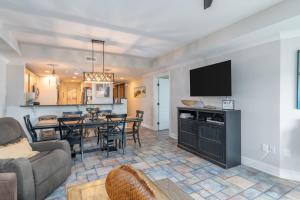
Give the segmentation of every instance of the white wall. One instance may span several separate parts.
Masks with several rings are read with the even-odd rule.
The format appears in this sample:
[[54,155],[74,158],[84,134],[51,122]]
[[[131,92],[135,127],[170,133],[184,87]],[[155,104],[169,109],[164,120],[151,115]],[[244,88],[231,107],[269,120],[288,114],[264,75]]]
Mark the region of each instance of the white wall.
[[[248,165],[253,166],[265,171],[271,169],[268,173],[278,174],[280,159],[279,151],[280,149],[280,100],[280,42],[277,41],[215,57],[211,54],[209,59],[203,59],[194,62],[197,64],[188,65],[180,67],[174,67],[170,66],[169,69],[161,70],[154,73],[155,77],[166,72],[170,72],[170,85],[171,89],[170,93],[171,105],[170,134],[171,137],[177,138],[177,107],[182,106],[181,99],[199,99],[203,100],[205,104],[221,107],[221,101],[224,97],[190,97],[189,92],[189,70],[193,68],[199,67],[227,60],[232,60],[232,86],[233,93],[232,97],[235,101],[236,109],[241,109],[242,117],[242,157],[244,163]],[[148,109],[153,108],[153,98],[138,99],[130,103],[131,99],[129,97],[130,111],[140,107],[144,107],[149,106]],[[266,154],[262,152],[262,144],[268,144],[275,147],[276,153]],[[136,85],[143,83],[153,84],[150,75],[144,79],[137,82]],[[149,120],[154,118],[151,112],[146,112],[144,117]]]
[[5,60],[0,57],[0,117],[3,117],[5,113],[6,107],[6,97],[7,93],[6,82],[6,76],[7,64]]
[[[279,100],[280,92],[279,88],[280,70],[280,42],[270,43],[247,49],[210,59],[203,60],[198,66],[202,66],[226,60],[232,60],[232,87],[233,94],[232,96],[235,101],[236,109],[241,109],[242,113],[242,156],[246,159],[252,159],[257,161],[261,161],[270,165],[279,166],[279,154],[264,155],[261,146],[263,143],[272,145],[279,150]],[[180,100],[189,97],[189,69],[195,67],[185,67],[171,70],[171,88],[172,110],[173,116],[171,120],[172,127],[172,131],[177,137],[177,107],[182,105]],[[222,97],[217,98],[211,97],[203,97],[198,99],[203,100],[205,104],[214,105],[220,108]]]
[[[133,81],[127,84],[126,93],[127,93],[128,105],[128,114],[131,116],[135,116],[136,109],[137,110],[142,110],[144,111],[144,115],[143,126],[148,128],[153,129],[153,78],[151,74],[150,76],[146,76],[138,80]],[[135,87],[139,87],[141,86],[145,86],[146,88],[146,97],[142,98],[135,98],[134,95],[134,89]]]
[[[53,105],[57,104],[58,93],[58,89],[56,84],[56,80],[55,78],[45,77],[39,77],[38,81],[37,82],[37,88],[38,88],[40,93],[38,98],[37,101],[39,101],[41,105]],[[49,81],[50,79],[50,83]]]
[[300,162],[300,110],[296,110],[297,80],[297,50],[300,50],[300,37],[281,41],[281,61],[280,86],[281,90],[280,97],[280,135],[281,149],[280,162],[281,172],[282,176],[289,178],[296,178],[300,181],[300,168],[299,170]]
[[[274,42],[249,49],[244,50],[224,57],[232,60],[232,73],[233,97],[236,101],[236,107],[242,110],[242,156],[257,161],[265,163],[272,166],[279,166],[279,119],[279,102],[280,91],[279,87],[280,73],[280,42]],[[267,155],[262,152],[262,144],[269,144],[275,147],[278,153]]]
[[14,106],[19,105],[17,106],[24,105],[25,103],[24,84],[24,73],[25,73],[24,69],[24,65],[7,65],[7,74],[6,72],[7,78],[7,86],[6,84],[7,92],[7,97],[6,102],[8,107],[10,106]]

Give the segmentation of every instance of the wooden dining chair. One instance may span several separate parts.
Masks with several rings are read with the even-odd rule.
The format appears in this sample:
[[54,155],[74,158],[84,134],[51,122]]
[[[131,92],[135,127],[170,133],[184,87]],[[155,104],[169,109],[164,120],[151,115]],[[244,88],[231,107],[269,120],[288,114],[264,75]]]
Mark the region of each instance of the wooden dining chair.
[[26,115],[23,117],[25,124],[26,128],[32,139],[32,142],[37,142],[38,140],[37,134],[35,130],[33,129],[32,124],[30,120],[30,115]]
[[144,111],[138,110],[136,112],[136,118],[140,119],[138,120],[140,121],[136,121],[132,123],[132,127],[130,128],[126,128],[125,131],[126,135],[132,135],[134,142],[135,144],[137,139],[138,141],[139,147],[141,147],[140,134],[139,135],[140,131],[140,127],[143,119]]
[[38,119],[39,121],[52,120],[57,120],[57,116],[55,115],[42,115],[44,116],[39,116]]
[[[55,129],[43,129],[39,131],[39,134],[41,138],[41,140],[45,141],[46,140],[53,140],[57,139],[58,134],[57,133]],[[44,116],[39,116],[38,119],[40,121],[55,120],[55,121],[57,120],[57,116],[55,115],[42,115]]]
[[[107,124],[104,124],[104,125],[97,128],[97,144],[101,143],[100,142],[100,140],[104,139],[102,138],[102,134],[107,131]],[[112,114],[112,110],[100,110],[98,111],[97,112],[97,120],[100,117],[107,117],[105,116],[110,115]]]
[[123,155],[125,154],[126,140],[126,136],[124,131],[125,129],[126,120],[127,114],[120,114],[116,115],[108,115],[106,116],[107,122],[107,130],[103,135],[104,140],[106,140],[106,144],[107,156],[108,158],[110,149],[114,147],[113,145],[115,144],[115,148],[117,149],[118,147],[117,142],[119,142],[123,151]]
[[80,146],[81,160],[83,160],[83,145],[84,147],[83,138],[83,123],[84,117],[61,117],[63,118],[58,118],[60,134],[61,139],[64,139],[68,141],[70,145],[72,153],[72,157],[76,157],[76,153],[74,149],[74,145],[78,144]]
[[32,139],[32,142],[45,141],[53,140],[57,140],[58,139],[58,135],[57,135],[55,130],[51,129],[52,130],[40,130],[39,134],[39,138],[38,135],[33,127],[30,119],[30,115],[26,115],[23,117],[26,127],[26,128]]
[[72,117],[76,117],[74,118],[79,117],[81,117],[83,113],[82,111],[74,111],[70,112],[64,112],[63,111],[62,116],[67,118],[70,117],[68,118]]

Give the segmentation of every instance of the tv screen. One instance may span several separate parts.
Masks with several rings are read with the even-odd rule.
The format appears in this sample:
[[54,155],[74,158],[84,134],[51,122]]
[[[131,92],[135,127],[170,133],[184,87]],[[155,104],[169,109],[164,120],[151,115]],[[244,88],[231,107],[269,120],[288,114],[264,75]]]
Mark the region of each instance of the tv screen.
[[231,60],[223,62],[191,70],[190,71],[190,96],[231,96]]

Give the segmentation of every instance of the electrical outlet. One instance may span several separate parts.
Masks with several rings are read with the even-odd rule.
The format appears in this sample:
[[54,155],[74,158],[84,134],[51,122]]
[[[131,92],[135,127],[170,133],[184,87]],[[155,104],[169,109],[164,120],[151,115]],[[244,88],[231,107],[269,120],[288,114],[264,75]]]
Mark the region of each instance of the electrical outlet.
[[262,144],[262,151],[268,153],[269,151],[269,145],[267,144]]

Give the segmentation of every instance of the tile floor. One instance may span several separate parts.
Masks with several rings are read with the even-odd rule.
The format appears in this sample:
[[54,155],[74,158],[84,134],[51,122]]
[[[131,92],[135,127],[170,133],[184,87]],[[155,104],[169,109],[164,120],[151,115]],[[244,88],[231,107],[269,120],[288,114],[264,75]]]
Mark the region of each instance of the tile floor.
[[[109,159],[104,152],[96,152],[85,154],[83,163],[78,155],[74,162],[71,175],[63,185],[47,198],[47,200],[60,199],[66,199],[65,188],[69,185],[91,181],[98,179],[104,178],[110,170],[122,164],[130,164],[137,168],[142,170],[153,180],[158,180],[168,178],[175,183],[185,192],[195,199],[199,200],[203,199],[216,200],[230,199],[235,200],[251,199],[262,200],[274,200],[272,199],[293,200],[300,199],[300,182],[290,181],[278,178],[245,166],[240,166],[225,170],[211,163],[177,147],[176,140],[169,138],[165,132],[159,134],[143,128],[141,137],[142,139],[142,148],[140,148],[131,141],[128,142],[126,153],[124,156],[118,152],[111,152]],[[86,148],[96,145],[94,138],[86,144]]]

